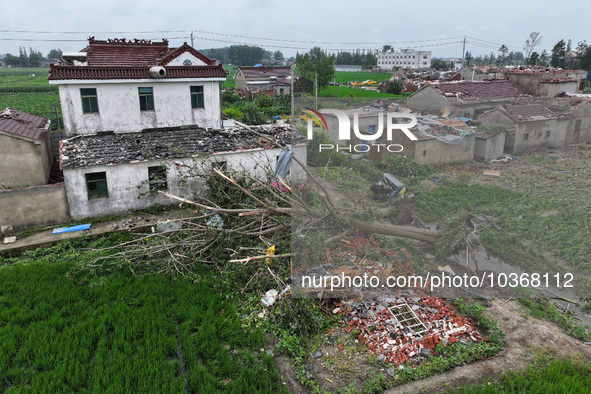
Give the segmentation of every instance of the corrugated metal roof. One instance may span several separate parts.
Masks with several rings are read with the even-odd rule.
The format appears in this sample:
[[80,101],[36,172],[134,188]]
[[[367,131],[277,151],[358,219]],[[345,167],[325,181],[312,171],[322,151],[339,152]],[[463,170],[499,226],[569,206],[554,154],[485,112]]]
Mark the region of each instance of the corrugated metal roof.
[[48,119],[10,108],[0,112],[0,131],[17,135],[35,140],[43,140],[47,133],[50,122]]

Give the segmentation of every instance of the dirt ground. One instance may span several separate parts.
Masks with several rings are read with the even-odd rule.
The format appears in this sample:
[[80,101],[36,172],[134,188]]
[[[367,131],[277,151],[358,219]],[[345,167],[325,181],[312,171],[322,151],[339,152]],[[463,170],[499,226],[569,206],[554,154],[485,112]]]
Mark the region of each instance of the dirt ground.
[[[591,362],[591,345],[586,345],[580,341],[567,335],[555,325],[518,314],[520,307],[514,300],[496,300],[487,305],[487,315],[497,321],[505,333],[505,348],[497,355],[489,359],[457,367],[448,372],[389,389],[384,393],[430,393],[445,392],[469,384],[478,384],[483,383],[507,372],[525,369],[535,358],[541,354],[554,358],[569,358],[576,360],[569,348],[585,363]],[[324,355],[317,360],[309,359],[308,368],[320,385],[329,392],[347,388],[352,385],[358,390],[362,390],[364,384],[373,373],[380,373],[392,380],[387,371],[387,367],[381,366],[376,357],[368,354],[364,344],[355,342],[352,335],[345,333],[344,325],[335,327],[328,337],[328,341],[320,346]],[[298,394],[308,392],[295,378],[290,358],[285,354],[279,353],[276,358],[277,366],[291,391]]]
[[[576,361],[574,353],[587,364],[591,359],[591,346],[567,335],[554,324],[526,317],[528,312],[516,313],[522,309],[515,300],[498,298],[488,304],[486,314],[499,323],[505,334],[505,349],[489,359],[458,367],[448,372],[390,389],[387,393],[443,392],[469,384],[483,383],[509,371],[522,370],[541,354],[554,358],[570,358]],[[467,182],[501,187],[520,192],[547,194],[561,193],[560,188],[568,185],[575,186],[572,198],[591,191],[591,168],[588,164],[591,157],[591,143],[560,149],[545,148],[513,156],[510,160],[492,163],[471,163],[442,169],[441,175],[452,179],[467,173]],[[323,388],[329,391],[333,391],[353,386],[359,390],[363,389],[363,384],[374,373],[378,372],[390,379],[387,368],[379,363],[375,355],[370,356],[362,343],[357,343],[352,335],[344,333],[344,325],[334,328],[320,348],[323,353],[322,357],[309,360],[308,369]],[[385,215],[395,207],[396,216],[387,218],[397,224],[417,225],[413,204],[409,198],[385,203],[380,207]],[[279,368],[292,391],[298,393],[307,392],[293,377],[293,371],[286,355],[277,357]],[[330,183],[323,183],[338,204],[353,201]],[[367,202],[376,201],[363,193],[355,199]],[[484,170],[498,170],[503,176],[485,175]],[[439,183],[429,179],[421,186],[437,187]],[[540,212],[540,216],[550,216],[556,212]]]

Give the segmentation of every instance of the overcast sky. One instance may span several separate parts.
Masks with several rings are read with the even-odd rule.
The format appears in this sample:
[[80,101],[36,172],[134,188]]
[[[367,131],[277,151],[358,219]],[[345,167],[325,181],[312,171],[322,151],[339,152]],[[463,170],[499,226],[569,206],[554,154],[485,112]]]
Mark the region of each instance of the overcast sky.
[[[501,0],[484,2],[474,1],[362,1],[308,1],[290,2],[263,0],[242,1],[230,0],[219,1],[105,0],[94,2],[63,0],[42,1],[36,0],[1,1],[0,52],[18,55],[19,46],[40,50],[45,56],[53,47],[66,51],[77,51],[85,47],[88,36],[93,35],[98,39],[119,38],[169,39],[171,46],[178,46],[185,42],[191,43],[190,36],[193,30],[195,48],[201,49],[239,44],[256,44],[273,51],[281,50],[286,57],[295,55],[296,51],[304,52],[315,45],[328,49],[381,48],[385,43],[397,48],[410,47],[432,51],[434,57],[461,57],[463,36],[467,36],[466,50],[475,56],[497,51],[502,43],[514,51],[521,51],[530,31],[538,31],[543,35],[542,45],[535,50],[550,49],[561,39],[572,39],[573,49],[582,39],[591,42],[591,30],[581,21],[588,15],[589,3],[583,0],[567,1],[544,0],[530,1]],[[66,34],[56,32],[78,32]]]

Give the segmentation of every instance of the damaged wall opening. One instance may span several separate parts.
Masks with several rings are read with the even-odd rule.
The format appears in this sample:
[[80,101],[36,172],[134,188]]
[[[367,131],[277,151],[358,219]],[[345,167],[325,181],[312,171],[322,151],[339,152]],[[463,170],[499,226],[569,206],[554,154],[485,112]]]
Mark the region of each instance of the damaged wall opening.
[[104,198],[109,198],[107,183],[106,172],[97,172],[95,173],[89,173],[85,174],[87,187],[88,197],[89,200],[93,199]]
[[153,166],[148,168],[148,176],[149,180],[150,190],[162,190],[166,191],[168,189],[167,182],[167,173],[166,169],[162,166]]

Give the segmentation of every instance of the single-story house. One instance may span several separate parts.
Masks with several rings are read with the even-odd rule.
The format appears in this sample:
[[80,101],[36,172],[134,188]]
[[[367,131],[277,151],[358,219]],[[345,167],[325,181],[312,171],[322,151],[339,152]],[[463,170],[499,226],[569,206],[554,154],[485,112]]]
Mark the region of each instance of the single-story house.
[[528,96],[527,92],[513,82],[506,80],[491,80],[489,81],[463,81],[432,83],[425,86],[407,98],[407,106],[415,111],[437,112],[443,114],[452,114],[456,116],[474,119],[478,119],[479,115],[500,105],[506,104],[514,98]]
[[0,112],[0,183],[3,188],[16,188],[30,186],[44,185],[48,183],[54,159],[50,131],[50,120],[45,118],[34,115],[14,109],[8,108]]
[[247,96],[263,93],[271,95],[287,95],[291,94],[291,85],[292,71],[291,66],[243,66],[238,68],[235,75],[235,88],[237,93]]
[[[284,146],[291,145],[294,154],[302,163],[306,162],[306,140],[299,130],[290,126],[259,126],[252,128],[211,129],[193,126],[147,130],[137,133],[102,133],[74,137],[61,142],[61,167],[63,172],[71,218],[76,220],[91,216],[100,216],[119,213],[131,210],[148,208],[156,203],[171,204],[171,199],[157,192],[163,190],[178,196],[191,197],[205,189],[203,175],[210,174],[213,167],[243,170],[254,176],[263,178],[268,170],[275,170],[276,161],[282,150],[270,144],[266,137],[272,138]],[[289,177],[294,182],[305,181],[305,172],[294,162]]]

